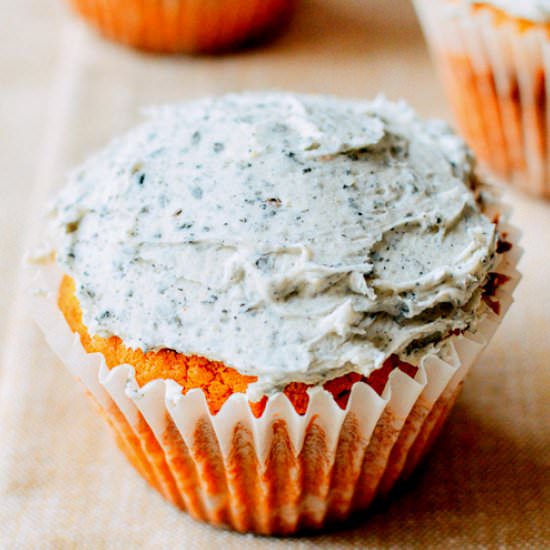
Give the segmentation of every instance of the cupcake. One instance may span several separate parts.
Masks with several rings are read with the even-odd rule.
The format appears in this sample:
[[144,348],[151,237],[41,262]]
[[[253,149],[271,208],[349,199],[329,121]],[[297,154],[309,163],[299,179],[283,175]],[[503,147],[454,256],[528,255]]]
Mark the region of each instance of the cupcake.
[[272,34],[290,18],[296,0],[218,0],[214,2],[204,2],[194,0],[70,0],[74,9],[103,34],[111,39],[139,49],[154,52],[186,52],[190,53],[207,52],[213,53],[238,47]]
[[243,532],[289,534],[321,527],[369,507],[374,498],[387,495],[398,480],[408,476],[431,445],[458,394],[467,371],[496,328],[511,301],[518,250],[499,201],[476,176],[470,150],[443,123],[420,120],[407,105],[379,99],[369,102],[283,93],[245,93],[212,98],[155,109],[144,124],[114,142],[75,171],[50,208],[51,246],[35,258],[33,311],[51,346],[85,387],[114,433],[119,445],[138,472],[167,499],[196,518]]
[[490,0],[486,2],[471,0],[414,0],[428,41],[438,66],[459,129],[480,159],[498,178],[516,185],[536,195],[550,197],[550,173],[547,76],[548,72],[548,59],[544,52],[550,45],[550,2],[546,0]]

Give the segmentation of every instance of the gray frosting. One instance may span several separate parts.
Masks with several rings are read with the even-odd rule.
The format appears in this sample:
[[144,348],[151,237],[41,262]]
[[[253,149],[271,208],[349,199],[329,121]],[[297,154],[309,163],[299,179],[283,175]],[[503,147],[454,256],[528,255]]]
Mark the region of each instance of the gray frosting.
[[91,334],[120,336],[128,346],[146,350],[166,348],[223,361],[242,373],[259,376],[250,395],[273,392],[291,381],[318,383],[353,370],[367,375],[395,353],[415,364],[426,350],[446,338],[451,330],[473,327],[480,315],[480,288],[494,261],[496,228],[482,213],[469,188],[473,168],[467,147],[443,123],[421,120],[404,104],[384,101],[364,102],[277,93],[231,95],[164,107],[151,113],[145,123],[109,145],[73,173],[51,212],[55,234],[57,259],[63,270],[75,279],[85,322]]

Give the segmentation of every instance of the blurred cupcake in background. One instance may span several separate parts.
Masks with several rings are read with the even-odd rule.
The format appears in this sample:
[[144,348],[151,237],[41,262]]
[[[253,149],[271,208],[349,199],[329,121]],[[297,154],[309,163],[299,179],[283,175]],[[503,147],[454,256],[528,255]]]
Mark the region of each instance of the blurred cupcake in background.
[[550,198],[550,178],[548,92],[547,78],[550,71],[549,47],[550,15],[550,0],[491,0],[484,2],[469,0],[414,0],[429,44],[436,60],[458,127],[484,164],[497,176],[534,194]]
[[106,36],[111,39],[145,51],[171,53],[183,52],[192,53],[208,52],[213,53],[241,46],[274,34],[291,16],[296,0],[82,0],[69,0],[76,11]]

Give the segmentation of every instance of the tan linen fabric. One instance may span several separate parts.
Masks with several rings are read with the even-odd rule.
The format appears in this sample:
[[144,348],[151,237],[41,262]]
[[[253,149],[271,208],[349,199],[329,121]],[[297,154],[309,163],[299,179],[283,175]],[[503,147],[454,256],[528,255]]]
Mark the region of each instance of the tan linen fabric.
[[38,215],[48,193],[62,182],[64,173],[98,146],[137,121],[139,106],[243,88],[279,88],[369,97],[383,89],[391,98],[405,97],[424,114],[446,116],[446,110],[411,9],[406,0],[366,0],[362,1],[304,0],[288,33],[270,46],[220,58],[157,57],[138,54],[103,41],[70,17],[61,1],[21,0],[0,6],[5,31],[2,46],[0,100],[3,176],[0,180],[0,267],[3,277],[0,287],[0,359],[0,548],[34,549],[171,548],[197,549],[334,548],[545,548],[550,544],[550,205],[509,191],[506,198],[516,206],[513,221],[523,229],[526,253],[519,267],[525,273],[509,315],[466,382],[465,389],[443,433],[421,470],[389,500],[342,530],[317,536],[281,540],[234,534],[199,524],[171,507],[143,482],[120,455],[103,423],[80,389],[49,350],[27,315],[17,275],[21,252],[40,233]]

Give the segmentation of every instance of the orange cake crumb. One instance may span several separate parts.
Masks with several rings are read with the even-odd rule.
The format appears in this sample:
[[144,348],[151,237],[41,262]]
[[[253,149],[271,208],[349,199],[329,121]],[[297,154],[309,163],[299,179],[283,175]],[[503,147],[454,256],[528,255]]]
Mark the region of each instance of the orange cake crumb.
[[491,12],[496,23],[499,24],[511,23],[515,24],[520,31],[523,32],[530,30],[534,28],[543,29],[548,33],[550,33],[550,24],[543,22],[538,22],[514,16],[509,14],[504,10],[481,1],[473,4],[472,9],[475,11],[484,11]]
[[[83,347],[89,353],[101,353],[104,357],[109,369],[122,364],[129,364],[135,368],[137,384],[142,386],[155,379],[171,379],[181,385],[183,393],[199,387],[204,393],[211,413],[215,415],[233,393],[244,393],[249,385],[258,379],[254,376],[245,375],[219,361],[212,361],[204,357],[193,355],[188,356],[169,349],[145,352],[139,349],[127,348],[119,337],[113,336],[106,338],[90,335],[82,320],[82,311],[75,293],[75,284],[72,278],[65,275],[62,279],[59,290],[58,305],[72,331],[78,333]],[[356,373],[350,373],[326,382],[323,387],[332,394],[337,404],[342,408],[346,406],[350,395],[352,386],[359,381],[369,384],[377,393],[381,394],[393,369],[398,368],[413,378],[418,368],[392,356],[380,368],[366,377]],[[291,382],[285,387],[284,392],[298,414],[304,414],[307,409],[309,398],[307,391],[310,385],[300,382]],[[256,403],[250,403],[251,410],[256,417],[261,416],[267,403],[267,396]]]

